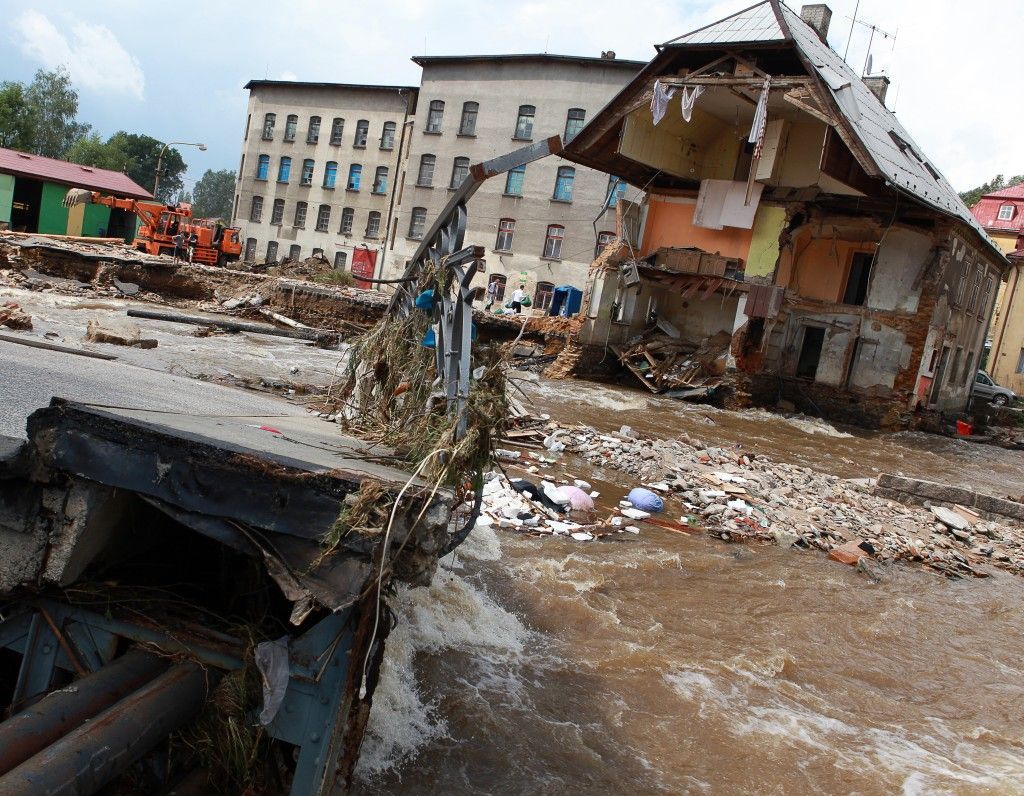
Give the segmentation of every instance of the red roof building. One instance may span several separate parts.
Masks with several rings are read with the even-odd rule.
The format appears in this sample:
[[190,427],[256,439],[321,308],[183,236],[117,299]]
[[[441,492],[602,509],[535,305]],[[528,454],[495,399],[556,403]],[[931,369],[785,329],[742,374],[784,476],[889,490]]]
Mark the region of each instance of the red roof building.
[[971,210],[974,216],[1005,253],[1012,252],[1016,247],[1017,238],[1024,230],[1024,183],[985,194]]
[[0,148],[0,173],[10,174],[16,177],[27,177],[58,184],[89,189],[123,197],[142,199],[152,199],[152,194],[137,184],[124,173],[76,164],[65,161],[25,153],[10,149]]

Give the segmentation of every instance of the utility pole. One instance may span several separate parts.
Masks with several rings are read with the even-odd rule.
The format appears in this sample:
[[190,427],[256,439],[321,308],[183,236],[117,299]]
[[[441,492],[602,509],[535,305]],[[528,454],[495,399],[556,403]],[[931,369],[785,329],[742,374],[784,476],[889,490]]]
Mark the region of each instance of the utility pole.
[[201,151],[206,151],[207,147],[204,143],[176,142],[168,142],[162,146],[157,160],[153,191],[152,191],[154,198],[156,198],[160,177],[163,157],[168,147],[173,146],[181,146],[181,145],[197,147]]

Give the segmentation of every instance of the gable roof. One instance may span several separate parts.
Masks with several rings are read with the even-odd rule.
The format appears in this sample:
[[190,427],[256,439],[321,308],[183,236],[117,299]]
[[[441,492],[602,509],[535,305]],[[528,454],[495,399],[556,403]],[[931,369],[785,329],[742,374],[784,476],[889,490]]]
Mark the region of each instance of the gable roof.
[[25,153],[10,149],[0,148],[0,173],[7,173],[75,187],[85,188],[122,197],[149,199],[153,196],[123,173]]
[[1024,182],[986,194],[981,198],[985,199],[989,198],[1010,199],[1024,199]]
[[840,111],[841,121],[861,145],[877,170],[876,176],[885,180],[888,184],[943,213],[956,218],[971,226],[995,251],[1000,251],[960,198],[957,192],[936,167],[931,164],[903,126],[841,57],[822,41],[814,29],[780,0],[764,0],[705,27],[664,43],[659,49],[717,45],[791,43],[809,72],[819,77]]

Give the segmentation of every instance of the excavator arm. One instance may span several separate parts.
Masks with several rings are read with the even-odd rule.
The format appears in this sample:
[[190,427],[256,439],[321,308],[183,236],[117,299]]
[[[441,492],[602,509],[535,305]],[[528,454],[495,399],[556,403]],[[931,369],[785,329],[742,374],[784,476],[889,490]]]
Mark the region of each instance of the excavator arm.
[[71,188],[67,193],[63,201],[63,205],[68,208],[81,204],[98,204],[112,208],[130,211],[142,220],[143,224],[155,228],[160,218],[161,214],[167,210],[166,205],[154,202],[144,202],[132,199],[123,199],[83,189]]

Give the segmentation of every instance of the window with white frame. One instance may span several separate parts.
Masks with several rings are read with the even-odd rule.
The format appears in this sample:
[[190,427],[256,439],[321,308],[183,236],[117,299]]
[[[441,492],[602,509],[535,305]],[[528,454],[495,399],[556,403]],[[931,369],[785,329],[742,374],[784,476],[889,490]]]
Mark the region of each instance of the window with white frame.
[[501,252],[512,252],[513,239],[515,227],[515,219],[500,219],[495,246],[495,250]]
[[303,164],[300,184],[303,186],[311,186],[313,181],[313,177],[315,165],[314,160],[310,159],[304,159]]
[[395,122],[389,121],[384,123],[380,142],[380,149],[387,150],[393,149],[395,140],[397,126]]
[[308,205],[304,200],[296,203],[296,208],[293,221],[293,226],[296,228],[304,228],[305,226]]
[[599,256],[604,249],[615,239],[615,233],[611,231],[603,231],[598,233],[595,251],[595,258]]
[[263,205],[263,196],[253,196],[251,202],[250,217],[250,221],[258,224],[261,220]]
[[337,146],[342,143],[344,130],[344,118],[337,117],[332,120],[332,124],[330,140],[330,144],[333,146]]
[[340,228],[339,229],[339,233],[345,235],[351,235],[354,225],[354,208],[349,207],[345,207],[342,212]]
[[542,281],[537,283],[533,303],[534,310],[539,310],[546,313],[550,309],[553,299],[554,283]]
[[536,107],[531,105],[521,105],[518,111],[516,125],[513,138],[520,140],[532,140],[534,119],[535,117]]
[[1000,206],[998,213],[998,219],[1005,221],[1012,220],[1014,213],[1014,204],[1004,204]]
[[318,143],[321,121],[321,117],[317,116],[310,116],[306,142],[312,144]]
[[543,257],[551,259],[560,259],[562,245],[564,237],[564,227],[560,225],[549,225],[547,228],[543,252]]

